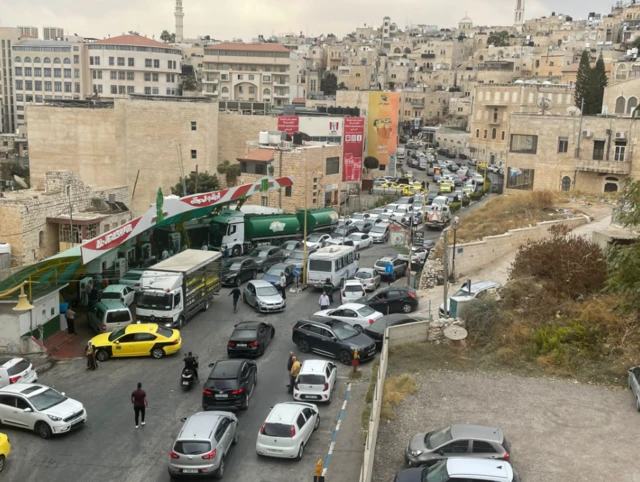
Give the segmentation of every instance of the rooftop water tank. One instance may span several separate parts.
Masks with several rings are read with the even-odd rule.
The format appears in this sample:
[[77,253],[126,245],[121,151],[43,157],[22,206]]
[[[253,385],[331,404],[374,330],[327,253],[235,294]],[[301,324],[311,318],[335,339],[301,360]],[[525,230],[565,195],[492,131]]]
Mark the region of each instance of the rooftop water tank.
[[269,143],[269,132],[267,131],[260,131],[259,134],[259,144],[264,145],[270,144]]
[[269,142],[267,143],[274,145],[279,144],[281,140],[281,136],[279,135],[269,135],[268,138],[269,138]]

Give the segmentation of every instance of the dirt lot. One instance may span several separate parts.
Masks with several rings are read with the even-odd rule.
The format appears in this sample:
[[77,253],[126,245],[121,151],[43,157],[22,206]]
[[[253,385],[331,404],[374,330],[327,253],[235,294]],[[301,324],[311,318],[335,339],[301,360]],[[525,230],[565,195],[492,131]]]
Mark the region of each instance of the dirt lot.
[[[373,482],[389,482],[403,466],[403,452],[410,437],[415,433],[435,429],[454,423],[468,423],[501,427],[512,444],[514,465],[524,481],[543,482],[636,482],[640,481],[640,468],[635,457],[640,436],[640,414],[636,412],[630,392],[624,388],[587,385],[570,380],[529,377],[491,369],[481,371],[459,357],[453,357],[447,348],[423,345],[423,349],[433,351],[433,356],[423,358],[391,356],[389,374],[413,373],[417,382],[418,392],[407,397],[396,410],[398,419],[380,424]],[[420,373],[416,373],[416,362],[420,367]]]

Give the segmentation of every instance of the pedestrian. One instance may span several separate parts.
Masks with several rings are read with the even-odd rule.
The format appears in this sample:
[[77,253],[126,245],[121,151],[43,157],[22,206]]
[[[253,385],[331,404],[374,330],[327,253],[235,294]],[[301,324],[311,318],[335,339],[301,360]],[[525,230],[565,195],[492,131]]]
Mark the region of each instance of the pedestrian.
[[331,278],[326,278],[325,283],[323,286],[323,289],[324,293],[328,295],[330,303],[333,303],[333,295],[334,287],[330,279]]
[[148,403],[146,394],[144,390],[142,390],[142,383],[138,382],[137,385],[137,389],[132,392],[131,396],[131,400],[134,408],[135,420],[135,428],[138,429],[139,427],[139,418],[141,418],[141,423],[144,427],[145,423],[145,413]]
[[[287,364],[287,376],[290,376],[290,373],[294,362],[293,360],[295,357],[294,352],[290,351]],[[286,386],[290,391],[290,384]]]
[[230,294],[227,296],[232,296],[233,294],[233,306],[234,314],[235,312],[236,314],[238,301],[241,295],[241,291],[240,291],[239,287],[235,287],[235,288],[231,290]]
[[69,307],[66,312],[65,315],[67,321],[68,333],[71,334],[77,334],[75,331],[75,312]]
[[284,272],[281,272],[280,279],[279,283],[281,292],[282,292],[282,296],[283,300],[286,300],[286,292],[287,280],[284,274]]
[[299,374],[301,368],[301,364],[300,363],[295,356],[291,356],[292,364],[289,374],[290,374],[290,378],[289,393],[292,393],[294,388],[295,382]]
[[330,303],[329,298],[327,294],[323,292],[321,296],[320,297],[319,302],[321,309],[321,310],[325,310],[329,308]]
[[90,370],[95,371],[97,367],[97,363],[96,359],[95,348],[89,340],[85,353],[87,360],[87,369],[92,369]]
[[229,259],[229,250],[227,246],[225,244],[223,247],[223,256],[225,261]]
[[169,251],[166,249],[164,249],[161,254],[161,260],[165,260],[169,258],[170,256]]

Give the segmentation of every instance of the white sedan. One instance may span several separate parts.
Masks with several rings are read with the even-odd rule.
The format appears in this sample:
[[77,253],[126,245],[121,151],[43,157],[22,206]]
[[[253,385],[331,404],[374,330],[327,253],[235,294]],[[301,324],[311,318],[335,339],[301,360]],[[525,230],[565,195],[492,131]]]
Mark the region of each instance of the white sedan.
[[356,272],[355,279],[359,280],[362,285],[366,291],[375,291],[380,286],[381,280],[381,275],[374,270],[370,268],[361,268]]
[[353,241],[357,251],[369,247],[373,244],[373,238],[367,234],[363,233],[353,233],[347,237]]
[[306,240],[306,244],[308,248],[320,248],[324,247],[327,240],[331,239],[331,236],[328,234],[314,233],[307,236]]
[[114,284],[115,285],[110,285],[105,288],[102,293],[101,298],[107,300],[119,300],[127,306],[129,306],[134,302],[135,298],[135,291],[130,287],[126,285]]
[[357,331],[362,332],[364,328],[365,328],[372,324],[377,320],[383,317],[383,314],[376,311],[365,305],[356,303],[346,303],[335,309],[323,310],[315,313],[315,315],[329,317],[337,319],[353,326]]

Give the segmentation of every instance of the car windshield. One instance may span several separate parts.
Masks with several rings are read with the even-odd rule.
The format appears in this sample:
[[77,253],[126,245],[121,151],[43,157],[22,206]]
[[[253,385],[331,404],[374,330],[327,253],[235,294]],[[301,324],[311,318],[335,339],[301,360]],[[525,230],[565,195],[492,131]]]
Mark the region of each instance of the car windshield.
[[377,225],[372,228],[370,232],[375,233],[385,233],[386,229],[386,227],[381,226]]
[[199,455],[209,453],[211,450],[211,443],[206,441],[176,441],[174,447],[174,451],[181,454],[186,455]]
[[31,364],[28,360],[24,359],[20,359],[16,364],[12,366],[7,369],[7,373],[9,376],[13,376],[18,374],[28,369],[31,365]]
[[322,235],[318,234],[313,234],[307,237],[307,241],[311,242],[315,242],[314,243],[319,241],[322,239]]
[[451,480],[449,475],[447,471],[447,460],[442,460],[431,467],[423,470],[421,478],[421,482],[446,482]]
[[165,328],[158,326],[156,333],[164,337],[169,338],[173,336],[173,330]]
[[297,382],[301,384],[314,385],[324,385],[325,381],[325,377],[323,375],[309,374],[302,374],[298,376]]
[[104,299],[120,299],[121,295],[121,293],[112,291],[108,292],[103,292],[101,298]]
[[431,450],[439,447],[452,440],[451,432],[450,427],[446,427],[446,428],[426,434],[424,442],[426,447]]
[[362,235],[358,234],[352,234],[348,236],[348,240],[349,239],[356,241],[360,241],[362,237]]
[[388,322],[382,318],[380,318],[370,325],[368,329],[370,329],[374,331],[379,331],[381,332],[385,330]]
[[237,271],[241,269],[241,267],[242,263],[240,262],[227,261],[223,266],[223,270],[233,271]]
[[356,273],[355,277],[359,279],[368,279],[373,278],[373,275],[371,273],[365,272],[359,272],[357,273]]
[[271,437],[287,438],[291,438],[291,425],[287,424],[275,423],[266,423],[262,432],[262,434]]
[[233,378],[234,379],[213,379],[213,388],[217,390],[233,390],[239,387],[238,386],[237,379]]
[[376,214],[378,215],[383,213],[385,211],[381,208],[376,208],[371,211],[371,214]]
[[304,252],[300,251],[296,251],[292,252],[289,258],[290,259],[303,260],[304,258]]
[[271,286],[266,286],[262,287],[258,287],[256,290],[258,296],[270,296],[277,295],[278,293],[277,289],[275,287]]
[[359,283],[357,284],[353,284],[347,285],[344,287],[344,291],[347,292],[357,292],[361,293],[363,289],[361,284]]
[[49,388],[43,392],[28,398],[29,400],[36,410],[41,411],[46,410],[63,402],[68,399],[65,396],[53,389]]
[[235,329],[231,336],[231,339],[236,340],[257,340],[257,331],[254,329]]
[[286,270],[282,267],[272,266],[266,273],[268,275],[279,276]]
[[358,335],[358,331],[350,325],[346,324],[336,324],[333,326],[333,330],[336,336],[339,340],[346,340]]
[[368,317],[373,315],[377,312],[371,308],[367,306],[365,306],[357,310],[360,316],[364,317]]
[[359,220],[364,219],[364,215],[359,213],[356,213],[351,215],[351,219],[355,220]]
[[333,237],[343,237],[347,235],[347,230],[345,229],[340,229],[341,228],[334,230],[335,231],[331,234],[332,236]]
[[108,340],[110,342],[112,342],[123,335],[124,335],[125,331],[125,328],[122,328],[118,330],[114,332],[113,332],[109,335]]
[[249,255],[252,257],[263,258],[267,258],[268,256],[268,251],[266,250],[255,250]]
[[173,302],[173,295],[162,291],[143,291],[136,304],[137,308],[160,310],[170,310]]

